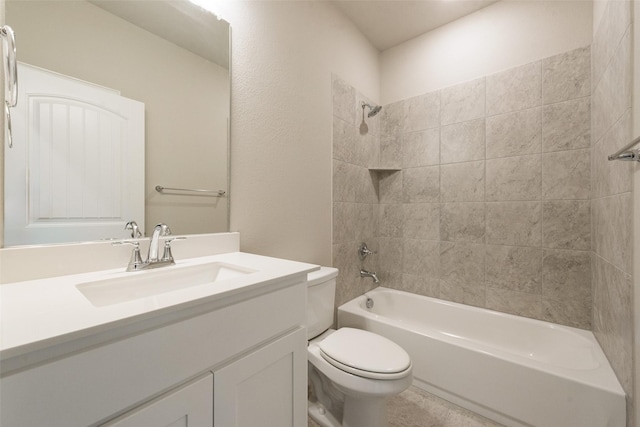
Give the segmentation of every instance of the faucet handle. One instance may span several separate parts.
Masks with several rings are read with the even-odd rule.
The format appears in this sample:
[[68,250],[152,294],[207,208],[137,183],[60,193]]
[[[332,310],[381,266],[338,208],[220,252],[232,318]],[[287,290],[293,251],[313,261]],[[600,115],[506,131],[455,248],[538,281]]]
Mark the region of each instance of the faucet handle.
[[139,242],[135,241],[118,241],[111,244],[115,246],[118,245],[126,245],[126,244],[134,246],[129,263],[127,267],[127,272],[136,271],[140,266],[144,264],[141,257],[139,245]]
[[362,242],[358,249],[358,252],[359,258],[362,262],[368,255],[372,255],[377,253],[376,251],[372,251],[367,247],[366,243]]
[[137,221],[129,221],[125,226],[125,230],[131,230],[131,237],[133,238],[137,238],[142,237],[142,233],[140,232],[139,227],[136,222]]
[[186,237],[174,237],[172,238],[167,239],[163,242],[165,242],[163,256],[161,260],[162,261],[174,262],[174,259],[172,255],[171,248],[171,242],[175,240],[186,240]]

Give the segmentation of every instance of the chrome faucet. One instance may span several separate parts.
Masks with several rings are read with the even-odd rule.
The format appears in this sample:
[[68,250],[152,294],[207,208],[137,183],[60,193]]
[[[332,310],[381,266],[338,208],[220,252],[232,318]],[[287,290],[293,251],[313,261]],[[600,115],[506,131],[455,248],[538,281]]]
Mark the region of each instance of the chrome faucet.
[[371,272],[361,269],[360,272],[360,277],[370,277],[372,278],[374,283],[379,283],[380,281],[377,276],[376,272]]
[[151,263],[158,262],[159,244],[159,237],[171,235],[171,230],[167,225],[163,223],[158,223],[154,228],[150,242],[149,248],[148,252],[147,263]]
[[165,224],[161,223],[155,226],[150,242],[147,260],[143,262],[140,254],[139,241],[124,241],[111,243],[114,245],[129,244],[134,246],[130,261],[127,267],[127,272],[151,269],[165,266],[174,265],[175,261],[172,255],[170,243],[174,240],[183,240],[187,237],[178,237],[164,240],[164,251],[161,260],[158,257],[160,241],[160,237],[171,235],[171,229]]

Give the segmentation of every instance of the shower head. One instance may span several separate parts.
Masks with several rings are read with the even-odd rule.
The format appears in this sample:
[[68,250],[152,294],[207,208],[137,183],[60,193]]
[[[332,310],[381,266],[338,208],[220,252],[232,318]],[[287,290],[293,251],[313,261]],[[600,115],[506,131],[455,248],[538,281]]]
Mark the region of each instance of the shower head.
[[373,117],[379,113],[382,108],[382,106],[377,105],[373,105],[363,102],[362,103],[362,108],[368,107],[369,111],[367,115],[369,118]]

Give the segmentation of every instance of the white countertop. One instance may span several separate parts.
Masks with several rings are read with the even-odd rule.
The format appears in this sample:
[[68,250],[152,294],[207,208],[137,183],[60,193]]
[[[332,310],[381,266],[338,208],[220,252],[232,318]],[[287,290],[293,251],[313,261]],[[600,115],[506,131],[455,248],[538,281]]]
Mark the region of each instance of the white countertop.
[[[125,273],[125,267],[110,270],[5,284],[0,287],[0,360],[21,358],[26,360],[29,353],[63,345],[102,333],[106,339],[114,339],[113,331],[132,323],[146,321],[207,304],[228,303],[264,292],[271,286],[275,287],[284,280],[299,276],[318,269],[315,265],[239,252],[229,253],[176,261],[176,265],[148,271],[154,272],[213,262],[221,262],[246,267],[256,271],[242,276],[202,285],[194,286],[161,294],[98,307],[94,306],[78,289],[77,285],[101,279],[148,273],[144,272]],[[96,345],[94,341],[86,345]]]

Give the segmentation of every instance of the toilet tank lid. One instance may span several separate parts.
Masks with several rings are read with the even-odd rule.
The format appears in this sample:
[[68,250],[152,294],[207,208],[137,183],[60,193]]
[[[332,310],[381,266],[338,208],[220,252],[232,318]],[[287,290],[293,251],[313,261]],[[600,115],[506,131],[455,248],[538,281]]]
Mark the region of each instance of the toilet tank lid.
[[326,267],[322,266],[319,270],[308,273],[307,282],[308,286],[313,286],[327,281],[337,277],[339,270],[335,268],[331,267]]

